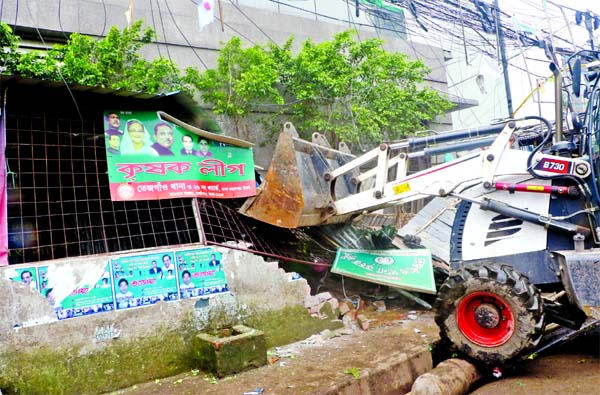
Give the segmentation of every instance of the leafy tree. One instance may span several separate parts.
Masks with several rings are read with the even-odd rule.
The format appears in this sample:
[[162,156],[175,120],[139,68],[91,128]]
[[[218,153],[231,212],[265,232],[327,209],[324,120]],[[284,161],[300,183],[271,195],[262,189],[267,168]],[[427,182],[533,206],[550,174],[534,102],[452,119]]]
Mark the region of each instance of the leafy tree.
[[198,87],[203,100],[213,106],[215,113],[227,115],[239,126],[252,112],[268,104],[277,109],[274,114],[293,121],[300,132],[307,136],[316,131],[328,134],[330,141],[375,144],[384,140],[401,138],[423,128],[423,124],[450,108],[451,104],[437,92],[427,87],[420,87],[429,71],[421,61],[412,61],[405,54],[385,52],[381,40],[371,39],[358,42],[353,38],[351,32],[343,32],[334,36],[333,40],[317,44],[309,40],[303,43],[299,52],[294,55],[291,49],[293,42],[291,38],[282,48],[272,44],[264,47],[256,46],[246,49],[242,48],[239,38],[232,39],[221,52],[217,69],[207,71],[200,76]]
[[[43,52],[33,51],[19,55],[6,70],[27,77],[59,80],[86,85],[147,92],[152,94],[183,90],[193,94],[194,71],[190,69],[182,73],[174,62],[159,57],[150,62],[141,56],[140,49],[152,41],[155,35],[151,28],[142,31],[142,22],[138,21],[131,26],[125,28],[121,31],[113,26],[106,37],[99,40],[79,33],[71,34],[67,43],[54,45],[49,51]],[[18,44],[18,37],[14,36],[8,25],[2,24],[0,30],[5,48],[4,40],[16,48]]]
[[282,120],[292,120],[305,138],[316,131],[326,134],[334,143],[340,140],[368,145],[403,137],[423,127],[424,123],[450,108],[450,103],[437,92],[422,86],[428,70],[421,61],[411,61],[406,55],[383,51],[381,40],[372,39],[356,42],[350,32],[339,33],[330,41],[315,43],[309,40],[303,43],[298,53],[292,51],[293,37],[280,47],[275,45],[244,47],[238,36],[232,39],[221,49],[216,68],[201,73],[195,67],[182,71],[170,60],[159,58],[149,61],[141,56],[140,49],[155,37],[152,29],[142,30],[142,21],[120,31],[114,27],[100,40],[76,33],[72,34],[66,44],[54,45],[49,51],[20,53],[16,51],[19,41],[7,24],[0,23],[0,44],[4,49],[0,55],[1,72],[19,74],[26,77],[61,80],[79,84],[153,93],[163,93],[182,90],[192,94],[198,91],[204,102],[212,106],[214,113],[225,116],[232,121],[236,134],[240,135],[261,123],[269,130],[279,129]]
[[4,73],[8,70],[13,70],[19,58],[19,55],[17,51],[19,40],[13,33],[11,28],[7,24],[2,22],[0,25],[0,48],[2,49],[0,52],[0,72]]
[[235,36],[222,48],[218,60],[216,69],[208,69],[197,77],[195,84],[204,101],[214,106],[213,110],[216,114],[225,115],[231,119],[237,134],[247,129],[249,125],[243,121],[248,120],[253,109],[262,104],[272,104],[282,105],[284,101],[277,87],[278,77],[278,65],[275,58],[262,46],[255,46],[244,49],[239,38]]

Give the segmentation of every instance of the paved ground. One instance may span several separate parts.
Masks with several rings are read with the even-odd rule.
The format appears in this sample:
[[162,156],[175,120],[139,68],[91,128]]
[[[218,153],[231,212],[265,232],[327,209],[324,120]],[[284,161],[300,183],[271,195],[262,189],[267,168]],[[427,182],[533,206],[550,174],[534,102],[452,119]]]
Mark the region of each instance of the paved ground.
[[[272,364],[218,380],[201,372],[193,371],[178,376],[160,379],[115,392],[111,395],[160,395],[164,394],[181,395],[193,394],[218,395],[240,395],[262,387],[264,395],[337,394],[336,389],[354,380],[352,374],[359,375],[359,383],[381,380],[379,372],[389,370],[389,361],[400,361],[404,357],[429,350],[430,344],[438,339],[438,330],[433,321],[433,313],[425,311],[409,312],[412,307],[397,306],[380,314],[372,309],[362,312],[371,320],[369,330],[345,328],[334,333],[316,335],[306,340],[270,351]],[[524,365],[515,373],[498,381],[483,384],[472,392],[473,395],[549,395],[568,394],[595,395],[600,394],[600,334],[596,332],[563,346]],[[359,386],[351,394],[394,395],[405,394],[411,386],[390,392],[379,392]]]
[[514,375],[507,377],[502,380],[486,384],[471,393],[474,395],[503,395],[507,394],[516,395],[600,395],[600,337],[598,332],[595,333],[575,340],[554,350],[547,355],[539,357],[523,366]]
[[[332,386],[353,379],[352,373],[365,377],[387,363],[412,353],[428,351],[430,343],[437,339],[437,328],[433,322],[432,314],[427,312],[417,312],[416,319],[408,319],[406,312],[394,311],[367,313],[371,324],[368,331],[359,330],[351,331],[342,329],[340,336],[325,339],[330,336],[314,336],[307,341],[295,343],[272,351],[271,355],[278,360],[268,366],[245,372],[220,380],[216,380],[200,372],[192,372],[139,385],[112,394],[141,395],[178,394],[233,395],[241,395],[256,388],[264,388],[264,395],[330,393]],[[410,389],[410,384],[406,390],[394,393],[398,394],[404,393]],[[410,318],[416,317],[412,313]]]

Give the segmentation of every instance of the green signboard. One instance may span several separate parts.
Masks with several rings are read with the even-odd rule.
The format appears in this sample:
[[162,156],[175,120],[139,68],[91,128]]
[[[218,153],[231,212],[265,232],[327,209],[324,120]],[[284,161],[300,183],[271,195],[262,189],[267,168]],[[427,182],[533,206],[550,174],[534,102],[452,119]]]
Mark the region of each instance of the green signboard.
[[354,250],[339,248],[331,271],[338,274],[388,286],[421,292],[435,294],[436,290],[430,251],[426,249],[402,250]]
[[147,200],[192,197],[221,198],[233,198],[253,196],[256,192],[256,186],[252,148],[234,145],[236,139],[219,137],[222,141],[231,141],[232,145],[211,140],[209,132],[187,130],[165,118],[166,114],[161,112],[139,111],[105,111],[104,118],[107,161],[111,195],[111,200]]

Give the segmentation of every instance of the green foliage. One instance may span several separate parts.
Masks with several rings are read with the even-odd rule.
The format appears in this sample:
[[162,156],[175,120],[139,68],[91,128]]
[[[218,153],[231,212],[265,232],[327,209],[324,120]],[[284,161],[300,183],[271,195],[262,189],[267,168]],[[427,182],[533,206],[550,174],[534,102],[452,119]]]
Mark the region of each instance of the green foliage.
[[182,90],[192,94],[198,90],[204,102],[212,106],[214,113],[231,119],[236,134],[251,129],[253,124],[263,124],[269,132],[277,131],[283,121],[292,120],[304,138],[315,132],[325,133],[333,143],[343,141],[371,146],[386,140],[400,139],[422,128],[424,124],[451,107],[450,103],[433,89],[421,87],[428,70],[421,61],[412,61],[404,54],[386,52],[382,47],[382,41],[375,39],[356,41],[350,32],[338,33],[332,40],[319,43],[307,40],[296,54],[292,51],[293,37],[280,47],[275,45],[244,47],[239,37],[232,38],[221,50],[216,68],[200,72],[195,67],[182,71],[170,60],[159,58],[149,61],[141,56],[140,50],[156,37],[152,29],[142,30],[142,22],[138,21],[130,27],[119,30],[114,27],[100,40],[76,33],[72,34],[66,44],[55,45],[48,51],[17,52],[19,40],[5,23],[0,24],[0,44],[4,49],[0,55],[0,72],[18,74],[26,77],[59,80],[86,85],[146,92],[152,94]]
[[[131,26],[125,28],[121,31],[115,27],[111,28],[107,36],[99,40],[79,33],[72,33],[67,43],[54,45],[49,51],[41,52],[35,51],[17,55],[5,72],[15,73],[25,77],[58,80],[64,80],[70,83],[136,91],[141,91],[152,94],[183,90],[193,94],[194,73],[199,74],[194,70],[187,70],[183,74],[172,61],[161,58],[150,61],[143,58],[140,53],[143,46],[151,42],[156,36],[151,28],[142,31],[142,22],[138,21]],[[17,49],[19,39],[4,22],[0,28],[1,42],[4,47]]]
[[278,76],[278,70],[276,60],[263,47],[255,46],[244,49],[239,38],[234,36],[221,50],[216,69],[210,69],[199,75],[195,82],[195,86],[201,93],[203,99],[214,106],[214,113],[229,116],[234,122],[234,127],[238,133],[243,127],[242,122],[249,114],[256,105],[267,104],[283,104],[284,101],[277,88]]
[[204,101],[214,106],[215,113],[227,115],[237,125],[243,124],[252,111],[271,110],[270,122],[279,123],[285,118],[295,123],[297,129],[306,137],[316,131],[325,134],[334,142],[341,140],[352,143],[376,144],[382,141],[401,138],[423,128],[424,123],[452,107],[450,103],[434,90],[419,86],[429,71],[421,61],[412,61],[404,54],[386,52],[382,47],[382,41],[375,39],[355,41],[351,32],[343,32],[334,36],[333,40],[319,43],[306,40],[297,54],[292,54],[293,37],[282,48],[272,44],[264,47],[256,46],[244,49],[239,38],[235,37],[227,43],[220,55],[218,68],[201,74],[197,85]]
[[4,72],[7,70],[13,70],[18,60],[19,55],[17,49],[19,41],[17,37],[12,33],[12,29],[5,23],[1,22],[0,25],[0,46],[2,49],[0,52],[0,72]]

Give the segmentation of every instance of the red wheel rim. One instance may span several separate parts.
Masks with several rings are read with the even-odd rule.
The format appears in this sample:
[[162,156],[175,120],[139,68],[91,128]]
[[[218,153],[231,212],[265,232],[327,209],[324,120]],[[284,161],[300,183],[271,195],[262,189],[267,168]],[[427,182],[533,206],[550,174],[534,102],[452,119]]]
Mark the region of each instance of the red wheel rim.
[[[494,347],[499,346],[507,342],[514,332],[514,320],[512,312],[507,302],[502,298],[497,295],[486,292],[474,292],[463,298],[459,304],[457,310],[457,322],[459,330],[472,342],[481,346],[488,347]],[[492,309],[498,312],[498,323],[493,327],[489,327],[483,326],[477,316],[477,311],[485,308],[490,305]]]

